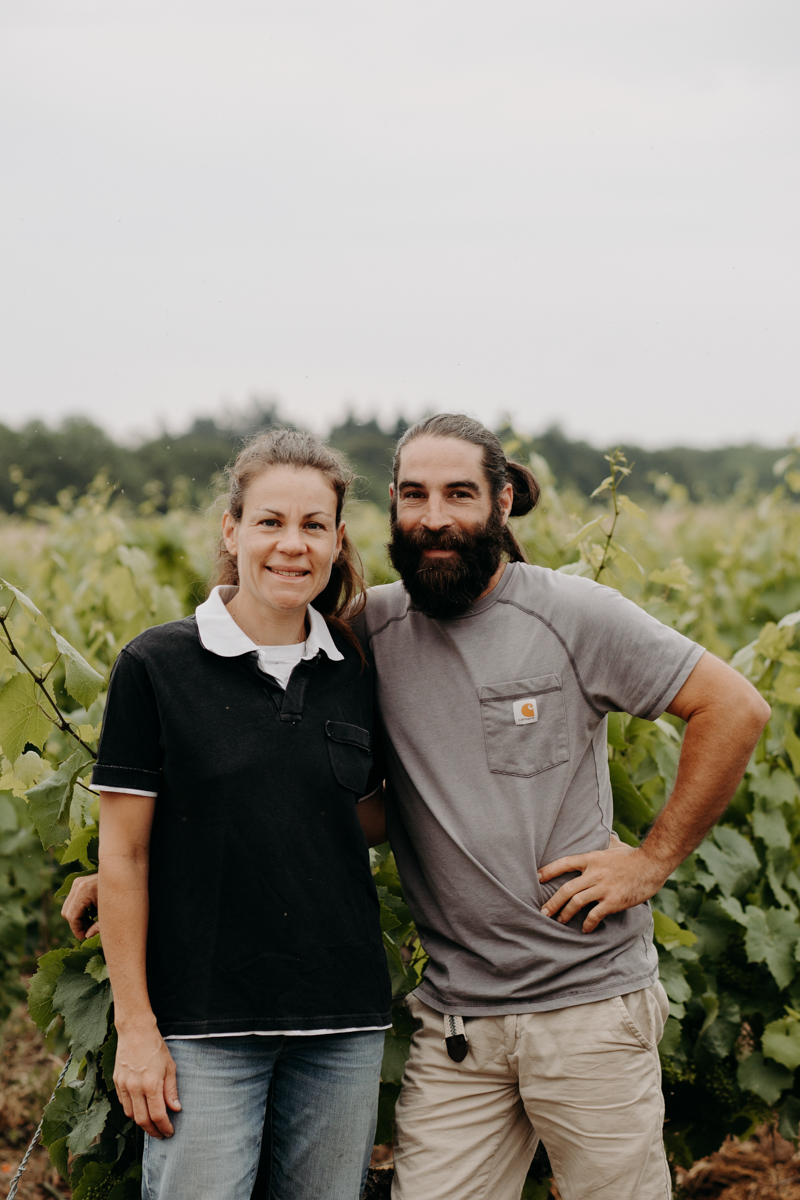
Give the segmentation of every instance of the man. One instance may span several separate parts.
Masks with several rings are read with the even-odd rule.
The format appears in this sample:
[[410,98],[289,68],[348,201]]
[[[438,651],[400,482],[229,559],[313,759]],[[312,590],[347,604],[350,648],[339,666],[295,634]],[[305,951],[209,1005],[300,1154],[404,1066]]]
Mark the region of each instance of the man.
[[[517,1200],[539,1136],[544,1140],[563,1200],[667,1200],[672,1194],[662,1140],[663,1109],[657,1049],[668,1006],[658,975],[648,900],[707,833],[729,802],[770,713],[767,704],[739,674],[614,591],[582,578],[527,565],[506,522],[535,504],[536,483],[525,469],[507,462],[495,436],[468,417],[441,415],[418,422],[398,444],[391,495],[391,556],[403,582],[373,589],[358,625],[376,660],[378,700],[386,732],[388,830],[406,896],[431,962],[409,1005],[422,1024],[414,1037],[397,1110],[394,1200]],[[652,721],[665,710],[688,722],[673,793],[642,846],[634,850],[611,837],[612,803],[606,751],[606,713],[621,710]]]
[[[671,1190],[662,1141],[663,1108],[657,1047],[666,1012],[647,902],[723,813],[770,713],[767,705],[739,674],[607,587],[526,564],[507,522],[535,506],[538,488],[527,469],[506,461],[496,436],[468,417],[439,415],[412,426],[398,446],[391,492],[391,556],[403,582],[372,589],[355,627],[376,658],[378,700],[386,732],[388,831],[409,903],[430,961],[409,1006],[421,1024],[414,1036],[397,1111],[394,1200],[518,1200],[539,1136],[545,1143],[563,1200],[669,1200]],[[624,847],[611,835],[612,803],[606,752],[606,713],[621,710],[651,720],[666,710],[688,722],[674,792],[641,848]],[[382,840],[382,799],[363,801],[364,820]]]

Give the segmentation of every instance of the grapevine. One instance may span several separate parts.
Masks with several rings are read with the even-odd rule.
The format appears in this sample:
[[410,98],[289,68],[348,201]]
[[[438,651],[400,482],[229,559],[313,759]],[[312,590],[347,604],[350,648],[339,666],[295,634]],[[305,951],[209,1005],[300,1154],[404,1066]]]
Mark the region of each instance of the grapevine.
[[[800,1119],[800,653],[800,507],[779,470],[773,492],[756,496],[745,491],[714,507],[697,508],[668,476],[655,481],[660,503],[644,513],[623,491],[632,470],[620,450],[607,454],[610,472],[590,501],[558,487],[525,438],[515,437],[514,455],[530,462],[542,485],[541,506],[515,526],[533,561],[615,587],[655,616],[702,643],[752,680],[774,712],[727,814],[652,901],[662,979],[671,1003],[661,1051],[667,1116],[665,1136],[672,1163],[686,1163],[717,1148],[727,1133],[742,1134],[774,1115],[784,1136],[796,1138]],[[64,896],[73,876],[96,868],[99,808],[88,777],[96,751],[108,674],[120,647],[145,628],[190,613],[201,594],[210,524],[186,512],[136,514],[99,478],[83,497],[65,496],[24,528],[37,553],[19,552],[19,523],[0,528],[0,573],[7,580],[0,624],[0,1020],[20,995],[20,974],[32,974],[28,1008],[38,1027],[71,1049],[71,1066],[45,1113],[42,1139],[76,1199],[134,1197],[140,1187],[140,1136],[117,1102],[112,1079],[115,1045],[112,997],[99,936],[80,943],[68,937],[56,903],[43,918],[42,896]],[[638,844],[670,793],[681,745],[681,722],[667,716],[654,723],[612,713],[607,728],[616,831],[628,844]],[[426,964],[388,844],[370,852],[380,900],[382,933],[395,994],[393,1025],[386,1038],[378,1140],[387,1141],[414,1024],[402,999],[418,982]],[[384,552],[386,517],[375,505],[358,501],[345,516],[374,583],[395,578]]]

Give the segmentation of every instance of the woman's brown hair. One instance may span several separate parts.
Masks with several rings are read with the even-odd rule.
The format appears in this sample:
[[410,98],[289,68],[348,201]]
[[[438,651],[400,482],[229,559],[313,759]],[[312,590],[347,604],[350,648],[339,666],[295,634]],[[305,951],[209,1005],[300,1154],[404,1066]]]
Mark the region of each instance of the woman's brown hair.
[[[271,467],[287,466],[297,469],[313,469],[323,475],[336,495],[336,525],[338,529],[353,473],[343,456],[329,446],[317,435],[288,429],[276,429],[256,436],[246,444],[225,471],[227,491],[222,493],[226,509],[237,522],[241,520],[247,491],[256,478]],[[361,562],[357,550],[345,532],[341,550],[332,567],[330,581],[313,602],[314,608],[360,652],[363,662],[363,655],[358,640],[342,616],[345,611],[352,617],[364,608],[366,587]],[[238,560],[229,552],[222,537],[217,547],[214,585],[239,585]]]

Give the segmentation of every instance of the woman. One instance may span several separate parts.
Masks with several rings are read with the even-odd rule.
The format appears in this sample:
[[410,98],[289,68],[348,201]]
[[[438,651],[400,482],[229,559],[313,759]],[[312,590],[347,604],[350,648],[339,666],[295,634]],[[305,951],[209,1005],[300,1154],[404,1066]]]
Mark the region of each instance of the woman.
[[124,1109],[146,1132],[142,1195],[149,1200],[248,1200],[256,1174],[268,1093],[271,1113],[271,1196],[278,1200],[356,1200],[363,1188],[374,1131],[384,1029],[389,1026],[390,990],[378,919],[378,904],[356,802],[371,790],[373,674],[339,614],[357,594],[361,582],[341,517],[349,476],[341,459],[315,436],[281,430],[261,436],[242,451],[231,469],[219,554],[219,582],[195,616],[148,630],[123,649],[113,670],[94,780],[101,796],[99,898],[119,1043],[113,1080]]

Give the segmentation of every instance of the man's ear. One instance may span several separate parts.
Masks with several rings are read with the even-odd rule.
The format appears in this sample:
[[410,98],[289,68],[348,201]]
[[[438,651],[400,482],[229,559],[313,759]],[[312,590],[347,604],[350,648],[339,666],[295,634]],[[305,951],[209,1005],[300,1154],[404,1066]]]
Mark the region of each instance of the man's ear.
[[394,484],[390,482],[389,487],[389,492],[390,502],[393,502],[395,499],[395,493]]
[[508,525],[507,524],[513,503],[513,488],[511,483],[507,483],[501,490],[497,498],[497,502],[500,512],[502,526]]

